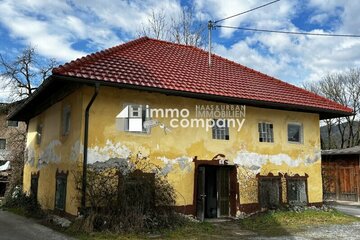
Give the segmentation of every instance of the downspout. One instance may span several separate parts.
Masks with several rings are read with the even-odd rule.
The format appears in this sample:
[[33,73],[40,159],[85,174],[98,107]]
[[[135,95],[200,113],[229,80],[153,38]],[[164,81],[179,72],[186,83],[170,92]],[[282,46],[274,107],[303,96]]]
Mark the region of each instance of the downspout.
[[93,95],[86,108],[85,113],[85,119],[84,138],[83,161],[83,165],[82,184],[82,190],[81,205],[81,209],[83,214],[85,213],[86,205],[86,199],[87,171],[87,160],[88,140],[89,120],[89,113],[90,109],[98,94],[100,85],[99,83],[95,83],[95,90]]

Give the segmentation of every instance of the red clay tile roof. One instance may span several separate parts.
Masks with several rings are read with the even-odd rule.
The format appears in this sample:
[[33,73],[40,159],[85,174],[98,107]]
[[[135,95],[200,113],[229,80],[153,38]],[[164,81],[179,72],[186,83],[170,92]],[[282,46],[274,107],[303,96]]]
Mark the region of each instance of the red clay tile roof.
[[208,67],[208,52],[197,48],[143,37],[133,41],[84,57],[58,67],[53,70],[53,75],[58,75],[89,79],[115,83],[126,84],[201,94],[213,95],[233,98],[275,103],[329,110],[344,113],[352,113],[351,109],[298,87],[289,84],[239,64],[216,55],[212,55],[212,66]]

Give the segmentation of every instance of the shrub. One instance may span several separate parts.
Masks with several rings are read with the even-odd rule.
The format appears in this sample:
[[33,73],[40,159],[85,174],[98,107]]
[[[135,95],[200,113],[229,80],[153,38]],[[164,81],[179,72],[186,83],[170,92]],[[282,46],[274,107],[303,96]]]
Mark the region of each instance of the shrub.
[[4,206],[5,209],[8,209],[24,215],[28,217],[41,218],[45,215],[43,211],[42,210],[40,205],[35,197],[26,195],[26,194],[21,191],[21,186],[16,186],[12,194],[6,198]]
[[99,168],[95,166],[88,167],[87,178],[87,200],[90,205],[80,223],[75,224],[79,230],[87,232],[108,230],[114,232],[146,232],[159,230],[165,228],[170,228],[181,224],[185,221],[174,211],[175,199],[176,195],[174,190],[167,180],[166,176],[159,175],[154,171],[149,171],[141,170],[135,167],[123,169],[117,168],[113,161],[111,167],[103,167]]

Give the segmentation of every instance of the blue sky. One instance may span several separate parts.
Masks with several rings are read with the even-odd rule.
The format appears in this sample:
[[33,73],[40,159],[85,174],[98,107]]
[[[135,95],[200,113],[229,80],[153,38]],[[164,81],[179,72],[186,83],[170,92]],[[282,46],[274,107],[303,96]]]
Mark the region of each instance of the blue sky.
[[[206,24],[208,20],[217,20],[269,2],[271,0],[195,0],[191,1],[161,0],[130,1],[118,0],[79,0],[75,1],[67,0],[0,0],[0,53],[9,58],[16,56],[19,51],[27,45],[36,47],[38,53],[45,58],[55,58],[60,64],[101,49],[113,46],[136,38],[140,29],[147,24],[147,20],[152,11],[166,13],[167,19],[179,15],[182,6],[190,6],[194,8],[197,22]],[[327,73],[340,72],[352,67],[358,67],[360,63],[360,39],[298,36],[238,31],[219,28],[213,31],[213,51],[222,56],[293,84],[300,85],[304,82],[318,80]],[[223,25],[294,31],[301,31],[352,34],[360,34],[360,1],[336,0],[282,0],[272,5],[238,17],[222,22]],[[2,88],[1,98],[5,95],[6,89]]]

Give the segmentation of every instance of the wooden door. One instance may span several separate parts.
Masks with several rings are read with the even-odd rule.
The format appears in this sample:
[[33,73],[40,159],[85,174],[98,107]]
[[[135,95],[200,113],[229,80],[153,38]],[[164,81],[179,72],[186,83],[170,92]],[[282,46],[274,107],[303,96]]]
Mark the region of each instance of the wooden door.
[[357,200],[357,181],[354,167],[339,167],[339,174],[338,172],[339,180],[340,200],[355,201]]
[[197,213],[197,218],[201,221],[205,220],[204,219],[205,209],[205,196],[206,198],[205,191],[205,167],[201,166],[199,168],[198,166],[197,185],[197,207],[196,205]]
[[217,179],[218,185],[217,183],[218,189],[218,209],[217,213],[218,217],[229,216],[230,214],[230,177],[229,168],[224,167],[220,167],[217,172]]

